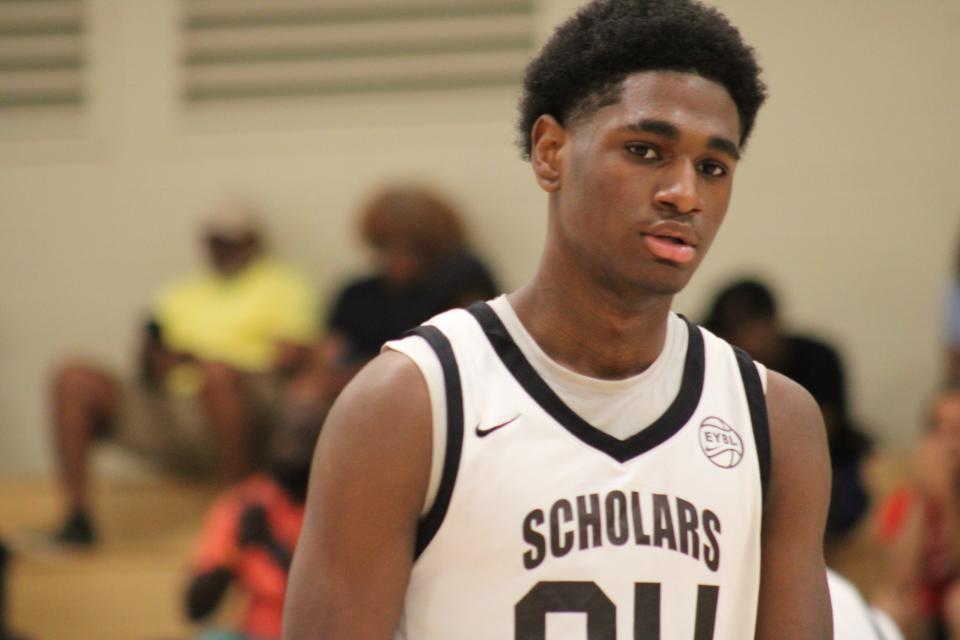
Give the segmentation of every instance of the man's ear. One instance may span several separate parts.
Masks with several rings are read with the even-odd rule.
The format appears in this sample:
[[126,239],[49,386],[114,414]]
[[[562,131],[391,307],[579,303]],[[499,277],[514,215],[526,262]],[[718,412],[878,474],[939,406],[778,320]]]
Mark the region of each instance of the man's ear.
[[531,133],[531,163],[538,183],[545,192],[555,192],[560,190],[561,182],[561,169],[564,156],[563,152],[567,138],[567,131],[555,118],[549,115],[541,115],[534,124]]

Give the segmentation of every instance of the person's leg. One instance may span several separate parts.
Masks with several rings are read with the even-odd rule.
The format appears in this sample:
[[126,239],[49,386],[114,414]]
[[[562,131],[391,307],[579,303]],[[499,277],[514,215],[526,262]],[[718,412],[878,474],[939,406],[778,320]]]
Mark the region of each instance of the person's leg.
[[56,536],[64,542],[92,543],[93,533],[89,518],[88,497],[88,463],[91,444],[98,424],[115,419],[117,413],[119,390],[115,381],[105,372],[90,366],[72,363],[61,366],[55,373],[52,386],[54,419],[54,438],[57,451],[60,480],[67,502],[67,514],[63,527]]
[[6,546],[0,540],[0,638],[4,638],[8,636],[7,629],[7,621],[6,608],[7,596],[6,592],[7,576],[7,569],[9,562],[9,552]]
[[10,630],[7,615],[7,585],[8,567],[10,559],[10,552],[1,539],[0,541],[0,640],[22,640],[22,636],[17,635]]
[[227,365],[219,364],[205,364],[204,369],[204,385],[201,398],[205,416],[212,431],[222,462],[223,471],[228,479],[235,480],[242,478],[251,471],[253,422],[248,399],[241,374]]

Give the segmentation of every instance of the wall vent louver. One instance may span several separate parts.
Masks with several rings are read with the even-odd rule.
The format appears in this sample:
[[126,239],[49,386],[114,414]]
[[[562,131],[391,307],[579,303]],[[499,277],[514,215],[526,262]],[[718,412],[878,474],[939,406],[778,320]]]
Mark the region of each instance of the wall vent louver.
[[52,106],[81,106],[84,99],[83,75],[85,59],[83,49],[85,21],[83,0],[0,0],[0,108],[34,108]]
[[519,81],[532,45],[532,0],[183,0],[183,95],[187,102],[276,97],[317,96],[365,92],[515,85]]

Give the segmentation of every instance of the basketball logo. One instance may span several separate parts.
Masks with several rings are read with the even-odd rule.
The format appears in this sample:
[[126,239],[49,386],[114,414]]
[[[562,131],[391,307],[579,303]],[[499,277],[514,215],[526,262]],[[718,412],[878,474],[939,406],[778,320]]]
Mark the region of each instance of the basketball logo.
[[744,449],[742,440],[737,432],[718,417],[707,417],[700,426],[699,437],[701,449],[708,459],[718,467],[729,469],[738,465],[742,458]]

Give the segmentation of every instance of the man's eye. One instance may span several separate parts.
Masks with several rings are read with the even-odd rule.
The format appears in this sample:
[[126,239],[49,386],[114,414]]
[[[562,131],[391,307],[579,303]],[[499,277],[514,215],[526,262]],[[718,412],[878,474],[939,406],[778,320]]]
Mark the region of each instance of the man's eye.
[[713,177],[721,177],[727,175],[728,171],[726,167],[721,163],[710,161],[701,162],[700,171],[706,175]]
[[632,154],[642,158],[640,159],[655,160],[660,159],[660,154],[655,148],[649,145],[636,143],[633,143],[626,145],[626,149]]

